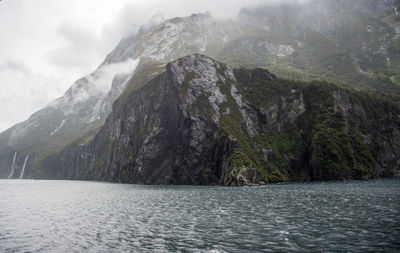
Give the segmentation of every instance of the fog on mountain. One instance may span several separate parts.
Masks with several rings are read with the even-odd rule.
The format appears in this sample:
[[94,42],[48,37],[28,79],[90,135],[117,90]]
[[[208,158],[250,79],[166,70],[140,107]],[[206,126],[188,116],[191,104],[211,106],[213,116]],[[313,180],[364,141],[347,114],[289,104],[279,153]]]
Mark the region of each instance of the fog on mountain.
[[[154,17],[137,28],[131,25],[128,8],[120,20],[128,22],[109,34],[123,34],[120,41],[93,72],[79,79],[61,96],[31,115],[28,119],[0,133],[0,192],[4,197],[0,202],[0,251],[38,251],[42,252],[85,251],[193,252],[390,251],[398,251],[399,211],[400,140],[400,2],[396,0],[314,0],[302,1],[251,1],[233,16],[229,13],[243,3],[237,1],[215,13],[217,2],[193,4],[186,1],[175,1],[181,5],[176,11],[170,5],[167,14],[195,9],[194,13],[166,18],[143,11],[139,16]],[[21,70],[25,67],[16,60],[0,65],[0,72]],[[65,25],[65,32],[79,37],[83,33]],[[55,63],[59,60],[56,49],[49,55]],[[85,47],[92,43],[82,37]],[[150,1],[144,8],[161,1]]]

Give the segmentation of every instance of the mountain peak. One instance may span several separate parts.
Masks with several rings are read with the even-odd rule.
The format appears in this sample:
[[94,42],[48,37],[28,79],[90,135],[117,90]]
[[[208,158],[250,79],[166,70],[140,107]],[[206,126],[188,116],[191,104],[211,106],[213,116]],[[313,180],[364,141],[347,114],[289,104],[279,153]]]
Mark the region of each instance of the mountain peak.
[[[206,134],[210,145],[218,127],[236,138],[243,137],[239,142],[247,145],[261,133],[268,135],[273,131],[285,130],[288,123],[294,124],[298,116],[310,108],[318,91],[311,92],[298,83],[288,86],[265,68],[287,79],[299,79],[304,81],[319,79],[347,85],[359,89],[365,88],[393,96],[397,100],[400,93],[398,66],[398,22],[396,18],[397,5],[388,5],[393,1],[385,1],[384,11],[369,15],[367,11],[360,12],[362,6],[369,10],[375,1],[354,0],[344,1],[329,0],[325,1],[311,1],[302,8],[295,6],[270,6],[242,11],[242,16],[232,20],[221,20],[213,17],[208,13],[200,13],[164,20],[155,20],[130,37],[125,37],[94,73],[77,81],[65,96],[35,114],[27,121],[19,124],[0,136],[0,172],[0,176],[7,174],[16,151],[16,163],[28,155],[41,160],[71,144],[72,140],[84,136],[82,143],[87,143],[87,137],[104,125],[108,115],[118,118],[136,110],[142,116],[138,122],[134,114],[107,127],[113,130],[112,138],[120,137],[121,125],[133,131],[128,132],[121,147],[133,139],[144,137],[130,133],[140,133],[137,128],[131,128],[133,123],[151,136],[155,135],[160,121],[155,115],[153,122],[149,121],[152,113],[160,113],[165,119],[164,123],[170,134],[183,130],[195,135],[176,136],[192,140],[189,148],[205,150]],[[254,146],[257,150],[240,150],[236,155],[245,153],[251,157],[258,153],[265,156],[269,162],[274,159],[270,145],[272,140],[264,139],[264,150],[258,148],[261,142]],[[300,130],[307,134],[314,127],[310,125]],[[37,166],[29,159],[27,166],[28,170]],[[182,124],[171,130],[168,124]],[[376,19],[374,15],[382,13],[384,18]],[[148,112],[141,109],[143,105],[148,106]],[[105,153],[102,161],[107,161],[109,157]],[[193,158],[180,157],[174,161]],[[276,166],[283,169],[282,164],[277,162]],[[174,140],[175,136],[165,140]],[[326,97],[331,97],[326,90]]]
[[223,63],[216,61],[210,57],[200,53],[196,53],[178,59],[167,64],[167,71],[172,74],[174,79],[176,79],[177,83],[183,84],[193,82],[196,80],[202,83],[207,84],[211,84],[217,86],[217,82],[224,82],[229,79],[229,80],[234,81],[235,79],[232,69],[228,66]]
[[177,89],[181,90],[183,95],[182,99],[183,101],[184,112],[187,112],[194,105],[203,98],[208,101],[211,106],[210,112],[215,123],[218,123],[220,118],[220,107],[222,103],[226,102],[226,95],[222,94],[220,88],[221,82],[225,82],[228,80],[234,81],[235,79],[232,69],[222,63],[220,63],[205,55],[198,53],[186,56],[172,62],[167,65],[167,70],[169,75],[173,81],[173,84],[177,85]]

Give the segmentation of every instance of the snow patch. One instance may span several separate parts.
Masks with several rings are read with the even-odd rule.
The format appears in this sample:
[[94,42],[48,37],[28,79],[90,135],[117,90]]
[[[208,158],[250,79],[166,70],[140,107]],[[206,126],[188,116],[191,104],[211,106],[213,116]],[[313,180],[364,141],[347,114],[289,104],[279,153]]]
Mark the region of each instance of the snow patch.
[[257,40],[249,39],[251,40],[246,40],[242,41],[242,47],[245,48],[250,48],[253,54],[260,55],[269,56],[267,55],[272,55],[280,57],[283,57],[292,55],[295,50],[291,45],[281,44],[276,44],[266,41],[259,39],[261,40]]
[[55,130],[50,133],[51,137],[53,135],[61,129],[64,125],[66,121],[65,119],[63,120],[62,120],[60,124]]

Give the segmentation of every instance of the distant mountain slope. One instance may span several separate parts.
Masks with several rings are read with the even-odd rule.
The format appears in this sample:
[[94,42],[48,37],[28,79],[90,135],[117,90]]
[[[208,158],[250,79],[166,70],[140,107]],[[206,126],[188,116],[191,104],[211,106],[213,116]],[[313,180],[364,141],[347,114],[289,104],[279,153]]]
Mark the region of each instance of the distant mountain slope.
[[149,184],[198,184],[247,185],[282,181],[356,179],[398,175],[400,171],[398,164],[400,157],[400,108],[392,103],[384,102],[358,92],[348,91],[331,84],[318,82],[306,83],[278,79],[265,69],[233,69],[204,55],[197,54],[181,58],[168,64],[165,71],[144,85],[133,87],[115,102],[112,112],[99,132],[91,137],[91,141],[78,141],[59,153],[41,161],[37,166],[41,169],[34,172],[35,178],[80,179]]
[[113,102],[120,96],[131,79],[141,83],[159,72],[149,73],[135,77],[135,67],[141,59],[146,59],[144,64],[153,64],[151,59],[164,64],[190,54],[203,53],[236,68],[251,68],[260,67],[267,68],[279,77],[308,81],[315,80],[327,80],[345,87],[368,91],[376,96],[383,97],[399,102],[400,96],[400,37],[399,2],[395,0],[328,0],[324,1],[309,1],[304,4],[291,4],[261,7],[254,9],[243,9],[234,20],[215,19],[208,14],[194,14],[188,17],[178,17],[155,24],[143,26],[137,33],[123,39],[99,67],[91,74],[77,81],[62,97],[35,113],[26,121],[18,124],[0,134],[0,178],[6,178],[15,170],[13,177],[18,177],[25,163],[26,169],[25,176],[29,178],[37,162],[52,154],[56,153],[82,136],[90,136],[100,128],[111,111]]
[[310,1],[306,4],[292,4],[262,7],[255,9],[243,9],[234,20],[222,20],[216,19],[207,14],[197,14],[184,18],[175,18],[162,23],[142,28],[137,35],[123,40],[106,61],[113,59],[124,60],[146,55],[163,62],[167,62],[189,54],[200,52],[227,63],[234,67],[265,67],[284,77],[306,80],[318,79],[331,81],[352,87],[368,89],[386,94],[394,92],[399,93],[400,77],[398,71],[400,67],[400,16],[395,14],[400,7],[399,1],[325,0],[327,1]]

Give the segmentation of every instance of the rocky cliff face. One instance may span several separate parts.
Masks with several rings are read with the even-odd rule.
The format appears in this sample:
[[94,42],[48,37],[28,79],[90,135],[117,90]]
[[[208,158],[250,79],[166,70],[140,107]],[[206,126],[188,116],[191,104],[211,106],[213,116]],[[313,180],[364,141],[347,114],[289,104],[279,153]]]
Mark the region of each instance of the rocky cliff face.
[[250,68],[259,67],[267,68],[278,75],[297,79],[308,80],[316,78],[359,88],[365,88],[388,94],[395,92],[400,95],[400,91],[395,84],[399,84],[400,77],[398,77],[400,32],[399,28],[400,20],[397,11],[400,7],[396,0],[378,1],[370,0],[362,1],[358,0],[342,1],[335,0],[319,1],[315,0],[302,3],[279,4],[250,9],[243,8],[236,18],[229,20],[216,19],[208,14],[194,14],[188,17],[170,19],[160,23],[142,27],[136,35],[124,39],[107,58],[105,62],[114,62],[147,55],[162,62],[168,62],[183,56],[195,53],[203,53],[237,68],[242,67]]
[[308,84],[277,79],[274,75],[263,69],[233,69],[204,55],[196,54],[181,58],[166,65],[165,72],[155,77],[144,85],[130,82],[131,90],[115,102],[112,112],[99,132],[88,141],[79,141],[65,149],[60,153],[42,161],[35,172],[35,178],[83,179],[150,184],[196,184],[249,185],[276,181],[368,178],[394,174],[398,173],[399,146],[400,112],[396,106],[373,99],[368,96],[344,90],[329,84],[314,83]]
[[[188,17],[168,19],[162,22],[142,27],[138,32],[122,40],[93,73],[77,81],[63,96],[41,110],[35,113],[25,122],[20,123],[0,134],[0,178],[7,178],[14,167],[13,178],[20,175],[25,166],[25,176],[30,178],[34,176],[35,165],[50,155],[55,154],[76,140],[89,140],[103,125],[106,118],[111,112],[113,102],[122,94],[125,101],[131,90],[124,92],[128,82],[133,79],[143,85],[147,79],[152,78],[157,71],[135,77],[135,67],[139,59],[155,59],[165,64],[187,55],[200,52],[206,54],[235,68],[267,68],[281,77],[296,79],[306,81],[316,79],[333,81],[344,87],[353,87],[378,93],[381,96],[389,97],[393,101],[399,101],[400,94],[399,83],[400,55],[399,51],[400,35],[398,10],[400,6],[396,0],[374,1],[355,0],[345,1],[330,0],[326,1],[308,1],[303,4],[267,6],[254,9],[243,9],[236,18],[229,20],[216,19],[207,14],[194,14]],[[244,119],[247,134],[252,138],[259,135],[261,131],[283,130],[285,126],[298,123],[298,116],[307,111],[305,94],[296,90],[286,96],[275,96],[273,104],[264,104],[258,100],[250,103],[253,94],[246,94],[253,88],[243,85],[252,81],[250,73],[243,70],[235,70],[234,76],[243,76],[247,81],[242,82],[237,78],[238,84],[219,94],[210,86],[203,92],[213,94],[210,110],[207,110],[214,122],[227,130],[226,121],[233,120],[240,123]],[[271,147],[267,146],[265,153],[270,159],[274,157]],[[226,108],[225,114],[217,109],[233,102],[237,111],[231,105]],[[262,78],[264,72],[259,70],[251,74]],[[234,119],[229,118],[227,112],[237,113]],[[277,178],[288,178],[288,174],[278,174]],[[194,105],[186,100],[186,107],[190,108]],[[286,159],[281,157],[275,163],[279,160],[286,164]],[[311,146],[311,140],[307,140],[307,147]],[[208,99],[200,99],[195,105]],[[346,127],[351,130],[349,120]],[[320,164],[317,158],[314,164]]]
[[[94,140],[85,146],[71,147],[63,152],[65,156],[62,177],[73,178],[80,178],[89,177],[88,173],[98,179],[124,182],[145,183],[171,183],[204,184],[217,183],[222,173],[227,167],[224,156],[225,152],[229,155],[233,147],[228,138],[219,136],[218,127],[220,119],[220,105],[226,101],[225,95],[221,93],[218,82],[226,81],[233,77],[232,70],[227,70],[223,73],[217,73],[216,67],[220,64],[204,56],[196,55],[176,61],[167,65],[167,71],[154,79],[144,87],[131,93],[125,103],[120,100],[115,103],[113,111],[107,120],[104,126]],[[204,169],[213,163],[214,168]],[[218,165],[215,160],[220,160]],[[86,169],[80,169],[82,165]]]

